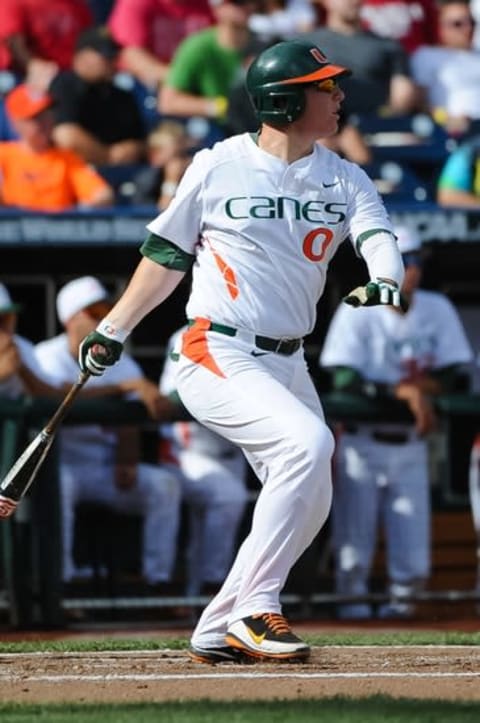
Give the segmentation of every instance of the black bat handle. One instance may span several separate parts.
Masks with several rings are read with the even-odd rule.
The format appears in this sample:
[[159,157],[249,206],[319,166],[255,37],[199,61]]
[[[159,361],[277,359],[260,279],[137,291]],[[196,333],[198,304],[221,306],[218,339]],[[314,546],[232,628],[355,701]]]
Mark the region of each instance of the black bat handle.
[[73,385],[52,417],[46,425],[43,431],[48,435],[54,433],[56,429],[64,418],[72,403],[79,392],[90,377],[90,373],[88,372],[81,372],[75,384]]

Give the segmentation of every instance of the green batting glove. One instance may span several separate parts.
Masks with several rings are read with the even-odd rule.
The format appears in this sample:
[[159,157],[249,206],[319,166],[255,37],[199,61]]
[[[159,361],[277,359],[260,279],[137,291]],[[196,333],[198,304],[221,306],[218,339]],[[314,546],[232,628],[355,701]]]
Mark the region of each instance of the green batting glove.
[[108,367],[116,363],[119,359],[123,350],[123,344],[119,341],[112,339],[97,331],[93,331],[84,338],[79,346],[78,362],[82,372],[88,372],[94,376],[101,376]]
[[401,308],[404,312],[408,311],[409,304],[405,298],[401,293],[397,285],[389,281],[378,279],[374,282],[372,281],[363,286],[356,287],[342,300],[346,303],[355,307],[363,306],[384,305],[390,305]]

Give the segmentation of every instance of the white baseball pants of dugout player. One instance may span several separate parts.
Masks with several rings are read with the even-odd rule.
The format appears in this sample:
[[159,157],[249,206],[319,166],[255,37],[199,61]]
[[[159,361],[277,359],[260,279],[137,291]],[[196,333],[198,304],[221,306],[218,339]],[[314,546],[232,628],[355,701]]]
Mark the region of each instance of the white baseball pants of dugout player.
[[93,501],[98,504],[104,504],[114,511],[127,514],[137,514],[143,516],[142,567],[143,577],[149,585],[170,580],[175,564],[177,548],[177,536],[179,524],[181,492],[177,477],[172,471],[150,464],[137,464],[137,477],[135,485],[131,489],[121,490],[114,484],[114,466],[105,464],[70,464],[60,462],[60,485],[62,500],[63,570],[63,581],[69,581],[74,574],[73,546],[75,506],[82,501]]
[[[423,588],[430,572],[430,496],[426,442],[420,439],[410,432],[412,438],[402,444],[397,444],[374,441],[369,426],[359,426],[356,434],[343,433],[337,443],[332,514],[332,535],[333,553],[336,558],[336,592],[342,595],[366,595],[369,587],[369,579],[380,526],[385,533],[386,561],[390,593],[393,598],[411,595]],[[364,603],[339,605],[339,618],[367,618],[372,616],[371,605]],[[408,612],[409,606],[399,604],[398,610]]]

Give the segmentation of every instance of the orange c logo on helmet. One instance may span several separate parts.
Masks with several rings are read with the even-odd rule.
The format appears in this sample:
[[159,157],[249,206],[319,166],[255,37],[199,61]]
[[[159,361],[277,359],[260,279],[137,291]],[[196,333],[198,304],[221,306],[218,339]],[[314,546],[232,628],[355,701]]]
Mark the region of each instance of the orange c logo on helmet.
[[310,53],[316,61],[320,64],[328,63],[328,59],[326,57],[317,47],[314,47],[310,49]]

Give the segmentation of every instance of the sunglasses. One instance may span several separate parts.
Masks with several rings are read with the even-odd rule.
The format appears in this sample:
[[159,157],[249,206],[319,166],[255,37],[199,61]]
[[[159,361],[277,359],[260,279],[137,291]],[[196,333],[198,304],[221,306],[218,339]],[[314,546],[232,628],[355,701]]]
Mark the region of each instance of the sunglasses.
[[337,82],[334,78],[327,78],[329,79],[322,80],[311,84],[311,86],[319,92],[331,93],[339,89],[339,86]]

